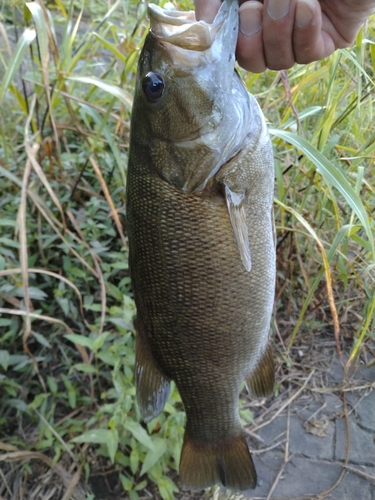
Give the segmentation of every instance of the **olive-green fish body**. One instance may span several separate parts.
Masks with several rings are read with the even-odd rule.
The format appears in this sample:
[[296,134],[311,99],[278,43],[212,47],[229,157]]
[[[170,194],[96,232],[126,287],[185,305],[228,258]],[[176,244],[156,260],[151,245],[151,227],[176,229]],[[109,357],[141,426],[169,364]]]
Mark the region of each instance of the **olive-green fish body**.
[[[137,308],[136,369],[137,396],[143,419],[150,420],[162,410],[169,393],[169,380],[175,381],[186,410],[187,421],[180,466],[180,477],[186,487],[203,488],[219,482],[232,489],[239,490],[256,486],[256,474],[239,419],[238,398],[242,382],[246,380],[252,393],[259,396],[272,392],[274,377],[272,358],[268,345],[269,325],[273,305],[275,274],[275,251],[272,208],[273,192],[273,162],[272,149],[262,114],[254,98],[248,95],[233,68],[233,61],[225,61],[228,67],[221,68],[223,82],[211,81],[215,74],[210,66],[208,77],[203,66],[224,58],[214,43],[228,32],[227,23],[236,25],[237,6],[227,0],[212,27],[187,18],[189,27],[198,34],[189,50],[182,47],[185,35],[167,28],[170,15],[155,7],[150,10],[152,26],[140,58],[132,119],[131,142],[127,186],[127,225],[129,240],[131,274]],[[185,19],[173,13],[185,28]],[[161,39],[172,35],[174,44]],[[234,53],[233,42],[227,51]],[[209,51],[216,53],[212,62]],[[198,31],[203,26],[205,37]],[[229,102],[234,94],[237,101]],[[198,74],[192,70],[199,66]]]

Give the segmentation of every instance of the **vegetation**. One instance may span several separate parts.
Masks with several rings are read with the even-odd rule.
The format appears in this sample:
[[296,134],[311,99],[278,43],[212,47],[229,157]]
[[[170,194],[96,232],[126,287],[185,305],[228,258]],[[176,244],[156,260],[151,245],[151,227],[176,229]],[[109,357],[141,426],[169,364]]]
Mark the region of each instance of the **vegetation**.
[[[116,472],[126,497],[136,500],[143,489],[156,484],[162,499],[173,499],[178,490],[173,478],[178,465],[185,418],[177,390],[173,390],[163,413],[145,426],[141,424],[134,396],[134,309],[128,269],[125,215],[125,189],[130,113],[137,57],[148,29],[144,1],[92,2],[82,9],[82,2],[72,0],[68,10],[65,2],[5,0],[0,11],[0,451],[34,459],[37,451],[59,464],[67,457],[84,479],[95,471],[91,450]],[[324,330],[336,340],[339,351],[350,345],[350,366],[375,333],[375,273],[374,224],[375,190],[373,111],[375,57],[374,28],[372,24],[358,36],[355,47],[338,52],[325,61],[279,73],[270,71],[261,75],[242,74],[250,91],[258,97],[273,134],[276,162],[275,206],[278,243],[278,279],[276,306],[279,363],[293,363],[288,357],[290,347],[302,342],[306,332]],[[19,469],[33,474],[32,464],[22,461]],[[182,8],[192,8],[189,0],[176,2]],[[252,418],[247,409],[242,417]]]

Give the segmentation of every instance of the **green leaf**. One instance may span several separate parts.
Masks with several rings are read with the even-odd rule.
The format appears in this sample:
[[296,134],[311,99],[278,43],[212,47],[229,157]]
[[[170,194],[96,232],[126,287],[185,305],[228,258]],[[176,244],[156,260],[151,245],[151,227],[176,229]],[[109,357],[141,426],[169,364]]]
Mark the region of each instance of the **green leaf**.
[[107,444],[109,457],[112,463],[116,462],[115,461],[115,456],[118,448],[119,440],[118,432],[116,428],[110,428],[108,432],[108,439]]
[[71,442],[80,443],[106,444],[112,439],[110,430],[106,429],[93,429],[86,432],[81,435],[76,437],[71,440]]
[[106,285],[108,292],[109,295],[113,297],[119,302],[123,301],[122,300],[123,293],[114,285],[108,282],[107,281]]
[[87,76],[71,76],[66,79],[68,80],[94,85],[117,98],[130,110],[132,106],[132,97],[123,89],[117,86],[108,83],[95,77]]
[[146,455],[145,459],[142,466],[140,475],[142,476],[144,474],[153,467],[154,464],[163,456],[167,449],[166,443],[164,439],[160,438],[153,439],[154,449],[149,450]]
[[157,483],[160,494],[163,500],[174,500],[174,493],[179,491],[178,487],[175,484],[172,480],[165,476],[163,478],[159,479]]
[[49,54],[48,45],[48,29],[46,25],[46,19],[43,12],[43,8],[36,2],[27,2],[26,5],[30,11],[32,15],[37,31],[38,43],[39,52],[42,63],[43,71],[47,71],[48,69]]
[[58,390],[58,385],[55,378],[51,377],[52,376],[47,376],[47,383],[49,387],[50,391],[51,389],[52,394],[56,394]]
[[7,226],[18,227],[18,224],[16,220],[4,218],[5,219],[0,219],[0,226]]
[[[312,116],[316,114],[325,109],[325,107],[323,106],[312,106],[298,113],[298,118],[300,122],[308,117]],[[280,126],[284,129],[297,125],[297,120],[294,118],[290,118],[286,121]]]
[[94,342],[91,338],[75,334],[67,334],[63,336],[72,342],[79,345],[90,348],[92,350],[94,350]]
[[[139,500],[139,496],[137,492],[138,491],[133,490],[131,491],[129,491],[129,500]],[[147,486],[147,481],[146,484]]]
[[133,475],[137,472],[139,464],[139,452],[137,448],[135,448],[131,451],[130,458],[130,467],[133,474]]
[[8,351],[6,350],[0,350],[0,365],[4,370],[5,371],[8,369],[10,356]]
[[12,56],[11,63],[8,67],[6,72],[2,79],[2,82],[0,88],[0,105],[8,88],[13,81],[15,75],[19,69],[24,59],[25,54],[28,48],[35,38],[36,36],[36,32],[34,28],[27,28],[22,35],[19,40],[17,44],[15,54]]
[[101,335],[94,339],[93,344],[93,349],[94,351],[98,351],[103,345],[109,334],[109,332],[103,332]]
[[154,450],[154,444],[150,437],[145,430],[139,423],[129,420],[124,425],[125,429],[127,429],[134,437],[134,438],[146,447],[150,449],[150,450]]
[[303,138],[295,134],[277,129],[270,129],[270,133],[290,143],[299,149],[310,159],[327,183],[332,184],[340,192],[351,207],[361,222],[365,230],[371,246],[373,257],[375,260],[375,247],[373,234],[369,222],[369,217],[360,197],[341,172],[314,147]]
[[92,365],[91,365],[84,363],[78,363],[74,365],[73,364],[72,369],[76,369],[76,370],[84,373],[88,373],[97,374],[98,372],[96,368]]
[[77,396],[77,392],[75,387],[73,386],[71,386],[68,390],[68,398],[69,404],[72,409],[74,409],[76,408]]
[[97,33],[93,33],[93,36],[99,41],[103,44],[103,46],[109,50],[115,56],[121,61],[124,63],[126,62],[126,58],[124,54],[121,52],[112,44],[107,40],[101,36]]
[[30,409],[35,409],[39,408],[48,397],[49,397],[50,393],[40,393],[42,394],[37,394],[32,402],[28,405]]
[[136,485],[134,489],[137,491],[143,490],[146,486],[147,486],[148,482],[147,480],[144,480],[142,481]]
[[12,248],[20,248],[19,242],[18,242],[6,237],[0,237],[0,243],[2,243],[2,244]]
[[32,336],[42,345],[48,348],[52,348],[51,344],[48,341],[45,336],[38,333],[34,331],[32,331]]
[[131,479],[120,473],[119,475],[121,483],[126,492],[132,490],[134,482],[134,480],[132,477]]
[[105,363],[112,366],[116,366],[115,365],[119,359],[117,355],[116,357],[113,353],[109,352],[100,352],[96,354],[97,358],[99,359]]
[[22,400],[18,399],[9,399],[8,401],[8,405],[20,411],[30,414],[29,408],[27,404]]

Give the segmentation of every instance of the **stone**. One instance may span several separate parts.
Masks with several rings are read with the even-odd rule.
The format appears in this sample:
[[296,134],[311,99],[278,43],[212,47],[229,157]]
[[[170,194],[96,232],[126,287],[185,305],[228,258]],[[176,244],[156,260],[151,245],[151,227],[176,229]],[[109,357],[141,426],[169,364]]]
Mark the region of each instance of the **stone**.
[[329,417],[335,416],[339,414],[343,413],[343,403],[340,397],[334,394],[327,394],[325,397],[325,402],[326,404],[322,410],[321,413]]
[[[327,498],[327,500],[375,500],[375,484],[371,484],[369,480],[350,471],[348,471],[339,485],[332,492]],[[374,470],[366,467],[358,466],[356,468],[373,476]]]
[[[360,427],[359,426],[352,417],[349,421],[350,437],[350,448],[349,461],[354,464],[361,464],[370,466],[375,465],[375,436]],[[344,418],[342,419],[336,419],[336,435],[335,460],[344,461],[346,456],[347,440],[346,423]]]
[[265,441],[259,446],[261,448],[268,447],[276,443],[276,442],[285,441],[286,437],[287,421],[287,416],[282,414],[276,418],[268,425],[256,431],[256,434]]
[[356,409],[357,417],[360,426],[364,429],[370,431],[375,432],[375,392],[373,389],[369,395],[363,398],[360,402]]
[[341,467],[337,465],[328,466],[323,463],[317,462],[304,457],[293,456],[286,465],[283,475],[278,484],[272,496],[272,499],[287,498],[291,500],[303,497],[308,498],[319,494],[329,489],[335,482],[341,471]]
[[[314,426],[313,421],[305,421],[312,426],[307,425],[307,427],[310,431],[309,433],[304,426],[304,422],[294,415],[290,419],[290,453],[300,454],[306,457],[313,458],[330,460],[333,459],[334,449],[334,439],[335,429],[334,424],[327,419],[315,419],[316,425]],[[314,435],[314,427],[315,427],[317,434]],[[317,424],[322,423],[321,427]]]
[[249,498],[267,496],[267,495],[275,480],[284,460],[284,453],[272,450],[260,455],[252,455],[257,472],[258,482],[256,489],[245,492],[245,498]]

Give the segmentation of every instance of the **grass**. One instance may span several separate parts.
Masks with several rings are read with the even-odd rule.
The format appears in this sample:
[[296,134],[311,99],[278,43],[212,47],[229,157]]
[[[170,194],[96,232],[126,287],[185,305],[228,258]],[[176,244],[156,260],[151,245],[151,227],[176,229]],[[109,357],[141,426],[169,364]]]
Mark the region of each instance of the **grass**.
[[[0,461],[18,460],[18,468],[4,469],[5,479],[36,474],[33,464],[41,459],[47,466],[73,464],[68,483],[55,498],[62,498],[69,484],[95,476],[99,468],[90,457],[94,454],[105,471],[115,471],[124,495],[136,500],[146,488],[156,488],[163,499],[172,499],[179,493],[175,482],[185,418],[177,390],[173,390],[164,412],[145,427],[140,422],[133,381],[134,350],[133,303],[128,269],[125,215],[125,187],[130,112],[138,52],[148,31],[144,3],[129,1],[81,3],[29,3],[7,0],[0,6],[0,350]],[[278,244],[278,266],[275,317],[280,362],[289,363],[288,348],[303,342],[306,333],[328,331],[340,351],[350,351],[347,366],[356,362],[362,352],[372,355],[367,341],[375,336],[375,282],[374,221],[375,189],[373,112],[375,56],[374,25],[370,24],[351,49],[341,51],[326,60],[280,73],[270,71],[260,75],[242,74],[250,90],[257,96],[269,122],[275,150],[276,166],[275,206]],[[251,412],[245,410],[242,417],[251,420]],[[180,2],[184,9],[192,3]]]

